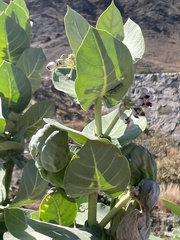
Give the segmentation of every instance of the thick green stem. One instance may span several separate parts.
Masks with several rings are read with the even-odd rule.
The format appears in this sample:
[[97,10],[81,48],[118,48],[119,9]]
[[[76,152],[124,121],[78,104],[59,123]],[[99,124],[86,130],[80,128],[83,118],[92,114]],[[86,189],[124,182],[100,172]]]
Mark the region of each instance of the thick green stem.
[[93,193],[88,196],[88,225],[91,225],[89,226],[96,224],[97,224],[97,203],[98,193],[96,192]]
[[119,119],[119,112],[117,112],[117,113],[112,121],[108,127],[104,134],[104,137],[108,137],[113,128]]
[[125,206],[130,199],[131,198],[130,196],[130,192],[127,192],[125,195],[120,198],[120,199],[111,210],[102,220],[99,224],[99,226],[103,229],[113,218],[119,211],[121,208]]
[[95,133],[99,136],[103,135],[102,134],[102,118],[101,114],[102,108],[102,100],[100,97],[96,99],[95,104],[95,124],[96,128],[95,129]]
[[6,194],[6,198],[4,202],[4,204],[7,204],[9,201],[9,191],[12,178],[13,171],[14,167],[14,163],[11,157],[8,157],[8,158],[7,162],[4,163],[5,171],[5,184]]

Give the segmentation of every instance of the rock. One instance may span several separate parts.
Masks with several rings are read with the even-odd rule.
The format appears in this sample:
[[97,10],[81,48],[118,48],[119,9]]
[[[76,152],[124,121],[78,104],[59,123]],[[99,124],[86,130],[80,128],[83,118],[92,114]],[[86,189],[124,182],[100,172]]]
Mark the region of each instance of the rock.
[[152,107],[146,114],[148,122],[150,128],[153,128],[156,132],[160,133],[164,133],[169,136],[173,137],[177,141],[177,145],[180,144],[179,135],[180,137],[180,73],[174,73],[170,74],[146,74],[148,75],[143,74],[135,76],[135,82],[131,92],[135,92],[135,89],[141,87],[146,87],[153,94]]

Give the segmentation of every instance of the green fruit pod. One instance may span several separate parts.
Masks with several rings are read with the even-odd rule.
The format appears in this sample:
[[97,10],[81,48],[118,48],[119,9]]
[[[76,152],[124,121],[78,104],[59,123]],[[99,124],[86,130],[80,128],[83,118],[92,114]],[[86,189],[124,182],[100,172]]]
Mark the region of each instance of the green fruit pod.
[[121,149],[122,154],[127,158],[131,171],[131,180],[130,184],[133,186],[137,186],[140,181],[145,178],[149,178],[155,180],[156,180],[157,174],[157,166],[155,161],[152,155],[147,149],[142,146],[138,145],[134,143],[130,143],[130,144],[123,146]]
[[33,135],[29,144],[29,148],[32,158],[36,161],[37,161],[40,166],[41,166],[40,155],[41,150],[43,145],[45,141],[48,137],[56,128],[52,126],[49,124],[45,124],[43,128],[39,129],[35,135]]
[[58,172],[66,166],[69,161],[70,151],[69,153],[68,137],[68,133],[64,131],[58,130],[57,130],[52,133],[49,136],[44,143],[43,147],[42,147],[40,155],[42,167],[49,172]]

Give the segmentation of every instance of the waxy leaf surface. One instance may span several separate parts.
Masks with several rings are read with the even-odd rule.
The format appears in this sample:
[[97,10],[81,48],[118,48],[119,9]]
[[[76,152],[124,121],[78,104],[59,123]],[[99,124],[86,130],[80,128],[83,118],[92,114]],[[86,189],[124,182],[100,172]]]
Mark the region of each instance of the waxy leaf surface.
[[67,36],[71,47],[74,52],[75,53],[76,53],[84,38],[87,32],[89,27],[89,23],[79,14],[75,11],[69,7],[68,8],[68,9],[64,19],[66,34]]
[[37,132],[39,128],[43,127],[44,123],[43,118],[52,116],[55,110],[55,105],[54,101],[50,100],[44,100],[42,101],[37,103],[32,106],[21,116],[19,121],[17,125],[17,127],[19,127],[23,125],[26,126],[25,135],[25,137],[30,137]]
[[0,77],[1,81],[0,96],[5,107],[10,108],[8,109],[13,110],[17,113],[21,113],[26,107],[29,103],[31,98],[31,86],[28,79],[20,69],[12,64],[9,63],[4,61],[0,66]]
[[81,144],[85,144],[88,139],[89,139],[93,140],[98,139],[96,135],[95,137],[94,134],[90,133],[86,134],[68,127],[66,126],[65,126],[57,121],[53,119],[44,118],[44,121],[49,124],[55,127],[57,127],[57,128],[68,132],[68,136],[73,139],[76,143]]
[[53,224],[42,222],[28,218],[27,220],[26,218],[27,223],[36,231],[50,237],[54,239],[63,240],[99,240],[99,238],[98,238],[89,232],[85,231],[85,229],[82,230],[77,228],[73,228],[62,226],[56,225],[58,224]]
[[40,72],[44,65],[46,61],[46,58],[41,48],[28,48],[22,53],[18,61],[16,66],[20,68],[24,73],[29,80],[32,88],[32,92],[36,91],[40,86],[41,82],[41,76]]
[[75,82],[75,88],[78,99],[83,109],[88,110],[89,108],[97,98],[104,98],[106,102],[112,105],[120,101],[126,93],[133,82],[134,78],[133,63],[131,55],[127,47],[121,42],[105,31],[96,29],[91,27],[88,32],[84,40],[77,53],[76,63],[77,69],[77,78]]
[[45,197],[41,203],[40,208],[40,219],[45,222],[49,222],[59,224],[57,225],[70,226],[75,222],[77,211],[77,205],[74,199],[67,197],[63,191],[61,190],[54,190],[45,196]]
[[92,141],[88,140],[87,142],[72,159],[68,166],[67,166],[64,178],[64,185],[66,193],[73,197],[78,197],[88,195],[94,192],[102,191],[112,196],[112,197],[117,196],[118,192],[124,191],[129,181],[130,176],[130,172],[128,163],[125,157],[123,156],[118,148],[105,139]]
[[29,160],[26,164],[24,168],[23,173],[20,184],[18,192],[16,197],[12,202],[11,204],[14,208],[14,206],[19,207],[33,203],[43,197],[47,189],[48,183],[42,179],[37,168],[36,169],[35,163],[33,160]]
[[[20,5],[19,5],[14,2],[16,1],[11,1],[6,10],[5,13],[15,21],[18,25],[24,29],[29,37],[30,37],[31,33],[31,28],[29,19],[29,15],[27,11],[25,10],[27,9],[23,9],[24,5],[23,6],[22,8]],[[22,0],[21,2],[23,2]]]
[[77,102],[77,98],[74,85],[75,85],[74,81],[76,77],[76,72],[77,71],[73,70],[72,79],[68,80],[67,79],[67,74],[71,73],[70,72],[70,69],[57,69],[57,70],[53,72],[53,79],[52,79],[54,86],[57,90],[62,91],[68,95],[73,101]]
[[137,24],[129,18],[128,19],[124,26],[124,38],[123,42],[128,48],[132,56],[133,60],[134,64],[135,63],[141,59],[144,53],[145,49],[145,44],[143,35],[141,29],[138,24]]
[[3,235],[3,239],[6,240],[18,240],[16,239],[25,240],[39,240],[41,239],[45,240],[49,240],[53,239],[49,237],[41,234],[38,232],[37,232],[29,226],[27,225],[26,220],[26,210],[22,210],[18,208],[6,208],[4,212],[4,216],[6,225],[9,232],[7,232]]
[[124,36],[124,28],[122,19],[121,14],[117,7],[115,5],[113,1],[112,2],[106,10],[102,13],[98,19],[96,26],[96,28],[100,29],[105,30],[109,33],[114,37],[121,41],[123,40]]
[[0,65],[3,61],[4,60],[13,63],[17,62],[20,56],[25,49],[30,47],[30,41],[28,36],[25,30],[16,23],[13,19],[9,17],[4,13],[3,12],[0,16],[0,33],[1,31],[0,38]]

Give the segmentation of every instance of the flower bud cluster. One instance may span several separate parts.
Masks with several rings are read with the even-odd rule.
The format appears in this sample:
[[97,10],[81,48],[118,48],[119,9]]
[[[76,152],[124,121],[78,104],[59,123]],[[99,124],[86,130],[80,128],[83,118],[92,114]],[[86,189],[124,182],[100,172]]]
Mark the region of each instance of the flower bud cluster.
[[59,58],[54,61],[49,62],[46,67],[47,70],[52,72],[59,68],[69,68],[74,69],[76,65],[75,60],[75,56],[72,52],[72,54],[69,54],[68,56],[65,54],[61,55],[60,58]]
[[[140,90],[139,88],[138,96],[136,104],[132,107],[132,101],[126,99],[123,103],[125,105],[126,109],[132,109],[132,112],[130,116],[126,116],[128,115],[122,111],[124,110],[121,103],[119,110],[120,110],[120,119],[122,119],[123,120],[125,124],[130,125],[134,124],[132,119],[131,116],[135,116],[133,117],[138,118],[141,116],[145,116],[145,112],[147,108],[152,107],[151,98],[152,100],[152,94],[145,88],[141,88]],[[128,102],[128,101],[129,101],[129,105]]]

